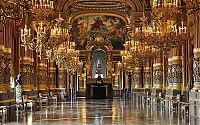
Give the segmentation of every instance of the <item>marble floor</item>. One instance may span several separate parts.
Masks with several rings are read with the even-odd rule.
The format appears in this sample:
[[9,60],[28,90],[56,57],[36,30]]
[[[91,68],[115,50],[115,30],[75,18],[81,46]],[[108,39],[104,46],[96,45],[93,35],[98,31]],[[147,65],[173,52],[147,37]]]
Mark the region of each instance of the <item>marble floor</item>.
[[56,104],[55,103],[49,106],[43,106],[41,111],[37,111],[34,113],[28,112],[27,117],[23,116],[23,120],[18,123],[14,122],[8,123],[5,125],[17,125],[15,124],[24,125],[187,125],[189,120],[180,116],[179,117],[175,116],[170,116],[158,108],[152,108],[152,106],[146,105],[141,103],[137,103],[133,100],[127,100],[119,98],[114,99],[106,99],[94,100],[78,99],[70,101],[65,102],[61,102]]

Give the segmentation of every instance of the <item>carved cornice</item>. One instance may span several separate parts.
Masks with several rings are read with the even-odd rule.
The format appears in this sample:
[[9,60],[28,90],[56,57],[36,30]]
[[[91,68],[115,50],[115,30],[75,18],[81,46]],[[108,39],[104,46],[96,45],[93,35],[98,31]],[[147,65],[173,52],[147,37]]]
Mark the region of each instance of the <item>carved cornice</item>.
[[[134,11],[142,11],[142,1],[140,0],[128,0],[124,1],[120,0],[106,0],[104,1],[119,3],[124,3],[131,7]],[[81,0],[61,0],[63,1],[58,1],[56,5],[56,10],[62,12],[66,12],[70,5],[71,5],[80,1]],[[87,0],[89,1],[91,0]]]

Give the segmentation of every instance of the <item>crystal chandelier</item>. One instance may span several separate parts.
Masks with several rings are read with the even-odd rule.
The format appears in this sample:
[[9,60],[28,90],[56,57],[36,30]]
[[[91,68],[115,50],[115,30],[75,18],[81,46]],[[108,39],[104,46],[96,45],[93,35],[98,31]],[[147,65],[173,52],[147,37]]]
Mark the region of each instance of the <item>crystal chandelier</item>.
[[133,55],[131,53],[130,48],[131,50],[130,45],[130,41],[128,41],[124,44],[125,50],[120,52],[120,53],[122,57],[122,61],[121,68],[122,66],[125,70],[129,70],[134,68],[134,67],[139,63],[135,62]]
[[[22,43],[21,45],[28,49],[35,50],[40,54],[38,55],[42,55],[42,49],[46,48],[45,47],[45,40],[47,39],[46,36],[47,31],[50,29],[50,23],[48,21],[44,20],[36,20],[32,22],[32,27],[34,30],[32,34],[31,31],[31,28],[28,28],[26,24],[25,25],[24,29],[21,29],[21,39]],[[36,35],[34,34],[36,32]]]
[[32,0],[31,5],[31,9],[32,13],[36,14],[37,16],[41,16],[45,17],[52,13],[54,10],[54,2],[51,0]]
[[46,45],[46,54],[48,59],[50,59],[54,60],[54,53],[60,44],[66,43],[66,41],[69,42],[70,36],[69,31],[68,33],[68,29],[62,27],[65,27],[62,24],[62,22],[65,20],[61,18],[59,13],[59,18],[55,20],[58,22],[55,24],[51,30],[50,36]]
[[59,68],[63,68],[67,70],[68,72],[72,73],[78,70],[78,66],[79,68],[82,63],[78,61],[80,60],[79,59],[78,56],[79,52],[75,50],[75,42],[69,42],[69,41],[65,43],[60,45],[58,48],[58,50],[56,52],[56,60],[55,60],[57,65],[58,65]]
[[178,46],[179,45],[183,42],[187,40],[191,37],[188,32],[187,28],[184,24],[184,21],[177,20],[177,16],[180,15],[180,9],[181,1],[177,0],[169,0],[171,1],[165,0],[153,0],[153,4],[152,9],[153,15],[154,13],[156,17],[152,24],[152,28],[149,28],[148,35],[147,35],[149,43],[154,46],[154,47],[159,49],[165,53],[173,48]]
[[136,62],[142,65],[144,65],[149,61],[153,59],[157,56],[158,49],[155,49],[151,44],[150,46],[147,42],[143,41],[134,41],[134,39],[131,43],[131,53],[135,61]]
[[22,41],[21,45],[25,47],[27,49],[36,50],[36,51],[40,57],[46,57],[46,52],[49,47],[50,44],[48,42],[48,32],[51,28],[51,24],[47,19],[49,14],[50,15],[54,8],[53,5],[53,1],[47,0],[32,0],[31,4],[31,10],[32,14],[35,14],[35,16],[31,24],[31,27],[28,28],[25,22],[25,26],[24,29],[21,29],[21,41]]

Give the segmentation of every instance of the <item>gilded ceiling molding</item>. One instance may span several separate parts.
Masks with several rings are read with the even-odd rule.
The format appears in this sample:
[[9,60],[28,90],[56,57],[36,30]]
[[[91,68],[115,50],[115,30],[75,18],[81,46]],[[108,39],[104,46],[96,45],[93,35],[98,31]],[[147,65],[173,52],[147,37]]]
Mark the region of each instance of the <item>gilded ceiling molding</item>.
[[[81,1],[79,0],[60,0],[57,4],[56,10],[60,12],[66,12],[69,6],[73,4],[74,3]],[[136,12],[140,12],[143,10],[142,7],[143,9],[142,5],[142,1],[140,0],[123,0]],[[122,0],[112,0],[115,1],[122,2]]]
[[85,11],[77,12],[70,16],[69,19],[69,24],[73,24],[73,23],[77,18],[87,16],[98,16],[96,15],[101,16],[113,16],[117,17],[121,19],[125,22],[126,25],[130,24],[130,20],[124,13],[115,11],[101,11],[103,10],[99,11],[98,10],[96,11],[91,12],[93,11],[86,11],[88,10]]

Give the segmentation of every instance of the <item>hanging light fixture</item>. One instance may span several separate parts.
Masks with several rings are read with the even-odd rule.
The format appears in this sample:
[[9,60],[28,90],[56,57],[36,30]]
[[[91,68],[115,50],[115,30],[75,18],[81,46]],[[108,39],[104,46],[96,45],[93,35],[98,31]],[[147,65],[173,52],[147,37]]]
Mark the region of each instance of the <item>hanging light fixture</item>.
[[21,45],[25,47],[27,49],[36,50],[36,51],[40,57],[45,57],[46,55],[46,49],[48,44],[49,46],[48,39],[48,34],[47,34],[50,29],[52,24],[47,20],[48,16],[49,15],[53,12],[54,8],[53,5],[53,1],[49,0],[32,0],[30,5],[32,14],[35,14],[35,16],[31,24],[32,25],[28,27],[25,22],[25,25],[24,29],[21,29],[21,39],[22,43]]
[[183,20],[180,23],[180,20],[178,20],[177,16],[181,15],[180,11],[181,1],[179,0],[169,0],[171,1],[165,0],[153,0],[153,4],[152,9],[153,15],[154,13],[156,17],[152,24],[152,27],[150,31],[151,33],[148,34],[148,40],[150,44],[159,49],[165,53],[175,47],[176,47],[181,44],[185,41],[191,38],[191,37],[185,24]]
[[46,17],[51,14],[54,10],[54,2],[51,0],[32,0],[31,5],[31,9],[32,13],[36,14],[38,16],[42,17]]
[[54,53],[60,44],[61,44],[67,41],[68,43],[70,38],[70,35],[67,28],[64,27],[63,24],[64,19],[62,17],[61,19],[61,14],[59,14],[59,18],[56,19],[57,22],[55,24],[51,30],[50,35],[50,36],[46,45],[46,54],[48,59],[53,59]]

